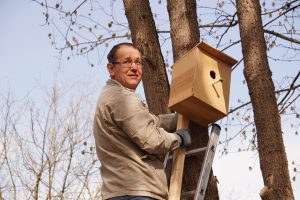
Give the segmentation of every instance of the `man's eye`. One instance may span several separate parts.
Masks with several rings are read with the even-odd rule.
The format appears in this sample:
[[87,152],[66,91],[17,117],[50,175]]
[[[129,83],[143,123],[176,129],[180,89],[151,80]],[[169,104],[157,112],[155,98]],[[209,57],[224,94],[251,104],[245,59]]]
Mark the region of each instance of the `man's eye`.
[[131,61],[127,60],[128,61],[124,61],[124,64],[131,64]]
[[141,65],[141,61],[135,61],[136,66],[137,65]]

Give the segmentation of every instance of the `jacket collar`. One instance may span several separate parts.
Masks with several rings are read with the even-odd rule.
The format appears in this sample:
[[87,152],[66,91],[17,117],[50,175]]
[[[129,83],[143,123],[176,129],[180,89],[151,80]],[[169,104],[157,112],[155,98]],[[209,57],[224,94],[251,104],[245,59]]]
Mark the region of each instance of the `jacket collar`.
[[134,92],[135,92],[135,90],[130,89],[123,86],[121,83],[114,79],[109,79],[107,82],[108,85],[113,85],[121,87],[129,91]]

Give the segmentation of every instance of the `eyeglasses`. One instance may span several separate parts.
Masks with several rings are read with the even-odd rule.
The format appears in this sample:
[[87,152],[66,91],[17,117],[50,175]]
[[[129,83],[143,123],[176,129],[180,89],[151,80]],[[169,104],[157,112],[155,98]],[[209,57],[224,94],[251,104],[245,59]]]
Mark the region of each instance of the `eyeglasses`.
[[140,60],[134,61],[130,60],[126,60],[122,62],[118,61],[112,62],[112,64],[120,64],[125,67],[128,68],[132,67],[133,63],[135,64],[136,68],[137,68],[141,69],[142,67],[142,62]]

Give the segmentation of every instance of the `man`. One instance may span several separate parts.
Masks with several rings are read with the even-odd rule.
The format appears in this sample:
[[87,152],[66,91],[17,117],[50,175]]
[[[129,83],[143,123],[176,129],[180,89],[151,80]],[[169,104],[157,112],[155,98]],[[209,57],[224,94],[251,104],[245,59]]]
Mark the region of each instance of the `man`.
[[174,115],[164,115],[157,117],[151,114],[141,101],[140,97],[134,92],[141,80],[142,72],[142,61],[140,52],[132,43],[122,43],[113,47],[107,56],[108,60],[107,68],[111,78],[103,89],[99,98],[97,105],[94,122],[94,135],[98,157],[101,163],[102,189],[102,193],[103,199],[118,200],[136,200],[167,199],[167,182],[163,163],[158,157],[164,154],[181,146],[185,146],[190,144],[190,132],[186,129],[179,130],[174,133],[166,132],[176,129],[176,120]]

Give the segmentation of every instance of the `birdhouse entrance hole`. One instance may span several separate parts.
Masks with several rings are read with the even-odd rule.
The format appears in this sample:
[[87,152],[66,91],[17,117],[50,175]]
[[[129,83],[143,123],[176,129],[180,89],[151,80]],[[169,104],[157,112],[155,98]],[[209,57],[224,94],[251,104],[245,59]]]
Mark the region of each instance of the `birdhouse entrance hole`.
[[211,70],[210,73],[211,78],[214,79],[216,78],[216,72],[215,72]]

